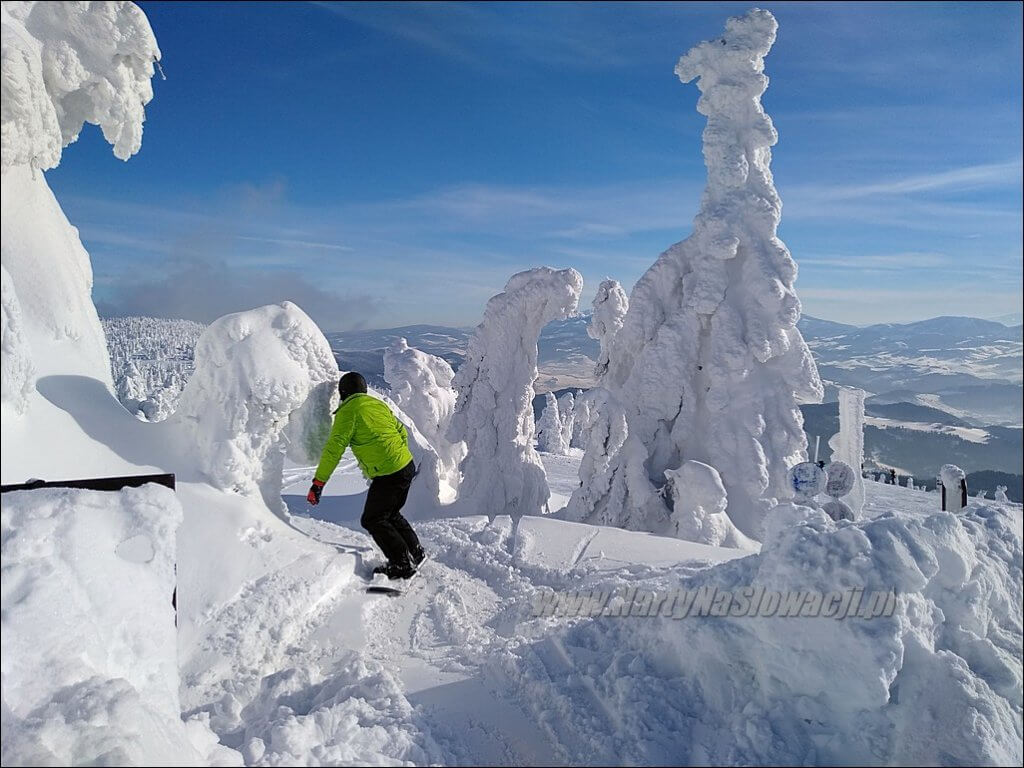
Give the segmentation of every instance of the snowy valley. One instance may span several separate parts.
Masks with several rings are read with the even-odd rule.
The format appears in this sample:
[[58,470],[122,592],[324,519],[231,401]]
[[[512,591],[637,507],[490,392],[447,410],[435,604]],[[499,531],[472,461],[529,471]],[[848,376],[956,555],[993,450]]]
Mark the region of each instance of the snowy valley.
[[[922,401],[868,402],[847,386],[819,428],[828,475],[809,463],[806,410],[844,380],[818,371],[870,368],[848,329],[827,337],[802,333],[794,259],[777,235],[782,206],[769,169],[777,134],[760,101],[777,23],[759,9],[728,20],[722,34],[685,52],[674,71],[704,117],[708,185],[690,235],[662,253],[629,294],[612,279],[601,284],[586,316],[579,313],[584,281],[577,269],[538,267],[511,275],[470,332],[436,327],[328,335],[289,297],[200,324],[139,318],[100,320],[92,300],[92,262],[46,181],[85,123],[97,123],[121,160],[141,150],[142,125],[160,49],[144,12],[132,3],[3,3],[2,479],[4,484],[173,472],[175,489],[152,484],[115,491],[5,487],[2,499],[2,756],[4,765],[235,765],[1020,764],[1022,757],[1022,505],[973,497],[959,510],[947,466],[948,509],[937,493],[864,481],[854,468],[871,433],[930,423]],[[418,471],[404,509],[429,557],[400,597],[366,593],[370,568],[382,558],[359,522],[368,496],[365,475],[347,453],[314,507],[306,494],[339,405],[338,374],[359,367],[402,425]],[[918,375],[1006,376],[1020,350],[1020,330],[983,327],[961,349],[996,348],[995,363],[974,354],[970,371],[923,342],[889,363]],[[982,445],[998,433],[965,416],[937,433]],[[930,406],[967,407],[944,387]],[[893,372],[883,391],[919,385]]]

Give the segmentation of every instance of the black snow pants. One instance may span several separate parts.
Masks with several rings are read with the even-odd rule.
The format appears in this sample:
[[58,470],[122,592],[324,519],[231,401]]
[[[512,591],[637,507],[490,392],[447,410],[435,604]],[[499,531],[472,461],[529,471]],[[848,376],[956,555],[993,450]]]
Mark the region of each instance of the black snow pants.
[[415,463],[410,461],[404,468],[392,474],[374,478],[371,482],[360,523],[367,530],[390,563],[405,564],[410,561],[409,553],[420,548],[418,537],[400,511],[406,501],[410,486],[416,471]]

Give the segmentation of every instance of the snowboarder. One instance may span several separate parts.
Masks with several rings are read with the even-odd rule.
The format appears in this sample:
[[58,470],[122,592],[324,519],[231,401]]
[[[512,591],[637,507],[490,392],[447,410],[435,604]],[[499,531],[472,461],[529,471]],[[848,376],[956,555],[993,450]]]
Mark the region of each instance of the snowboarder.
[[401,512],[416,470],[408,444],[407,431],[384,402],[367,394],[367,385],[363,376],[355,372],[348,372],[339,381],[340,405],[336,411],[331,433],[325,446],[307,498],[311,506],[319,503],[323,487],[333,472],[347,448],[351,447],[360,468],[371,482],[360,523],[370,534],[387,559],[387,564],[374,569],[374,573],[383,573],[390,579],[409,579],[424,558],[424,552],[414,531]]

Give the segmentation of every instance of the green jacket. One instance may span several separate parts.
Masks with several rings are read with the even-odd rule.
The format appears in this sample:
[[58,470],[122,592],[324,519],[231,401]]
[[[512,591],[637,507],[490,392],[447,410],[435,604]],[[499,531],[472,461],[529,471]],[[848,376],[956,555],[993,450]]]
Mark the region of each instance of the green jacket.
[[413,458],[408,447],[408,438],[406,429],[384,402],[365,393],[356,393],[344,399],[336,412],[331,433],[325,446],[314,478],[324,483],[330,478],[346,449],[350,445],[362,472],[369,478],[392,474],[404,468]]

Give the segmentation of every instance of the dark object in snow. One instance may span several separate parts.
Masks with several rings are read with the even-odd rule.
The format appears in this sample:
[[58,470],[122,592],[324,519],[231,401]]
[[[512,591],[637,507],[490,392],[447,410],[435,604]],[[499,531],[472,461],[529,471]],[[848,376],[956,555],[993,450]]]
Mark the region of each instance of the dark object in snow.
[[[960,509],[963,509],[967,507],[968,492],[967,489],[966,479],[962,478],[960,480],[960,494],[961,498],[960,505]],[[947,511],[947,490],[944,484],[940,482],[939,485],[941,489],[941,508],[943,511]]]
[[[379,571],[376,567],[374,570],[375,581],[366,588],[366,592],[372,594],[386,594],[392,596],[397,596],[403,594],[410,586],[420,571],[420,568],[413,568],[409,576],[395,579],[389,576],[390,581],[386,582],[377,583],[376,578],[382,574],[386,575],[386,571]],[[426,560],[425,556],[420,559],[421,564]],[[379,566],[385,569],[391,566]]]
[[38,479],[32,479],[25,483],[5,485],[0,486],[0,493],[45,488],[70,488],[100,491],[119,491],[127,487],[138,487],[150,483],[162,485],[175,491],[175,474],[155,474],[153,475],[144,475],[52,481],[45,481]]

